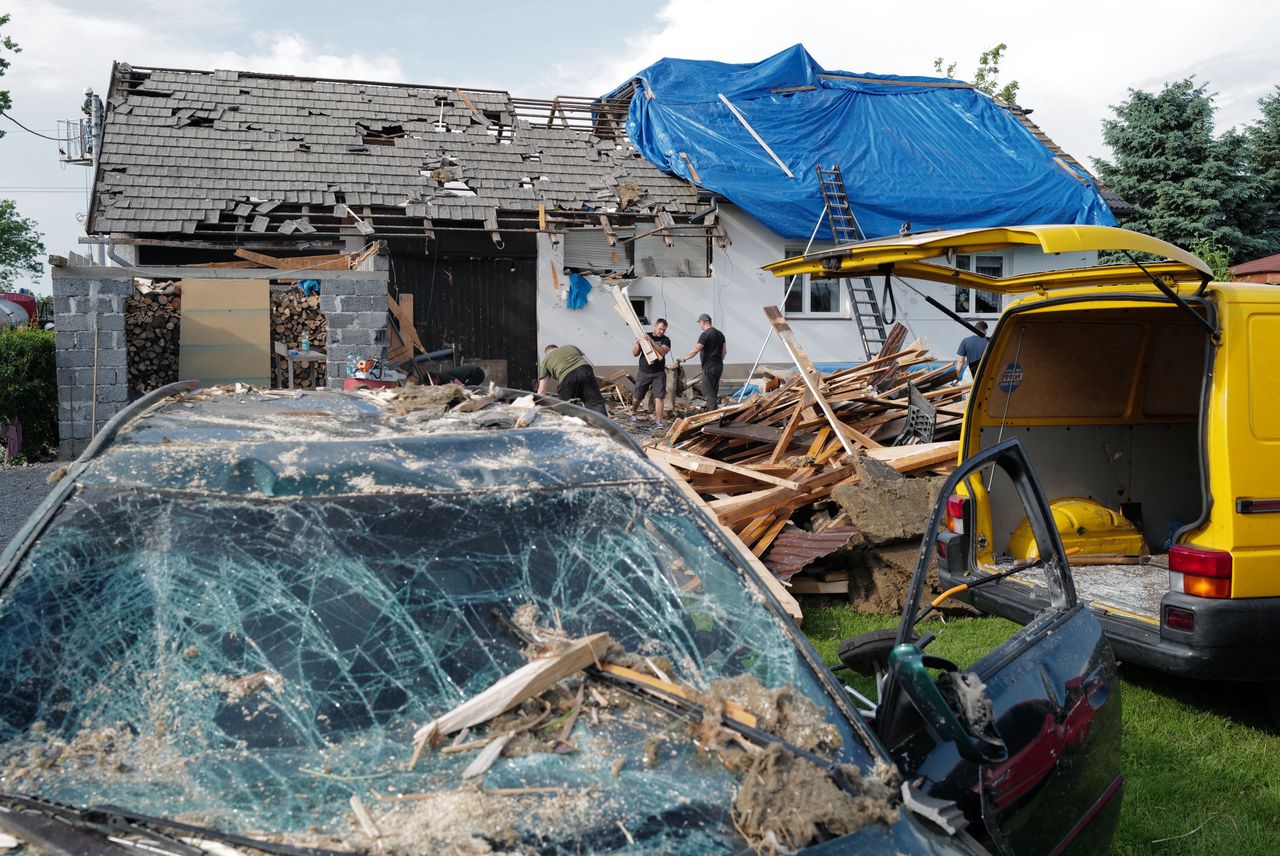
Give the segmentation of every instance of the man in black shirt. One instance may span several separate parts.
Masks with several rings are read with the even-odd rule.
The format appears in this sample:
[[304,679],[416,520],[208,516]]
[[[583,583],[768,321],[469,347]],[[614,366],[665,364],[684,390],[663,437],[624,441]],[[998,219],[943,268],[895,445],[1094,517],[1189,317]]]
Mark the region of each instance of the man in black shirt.
[[724,359],[727,354],[727,346],[725,336],[712,325],[711,317],[704,313],[697,318],[702,331],[698,341],[686,355],[678,360],[678,364],[689,360],[696,354],[700,354],[702,370],[701,383],[704,395],[707,401],[708,409],[716,409],[719,405],[719,386],[724,366]]
[[656,422],[656,427],[663,427],[663,420],[666,391],[666,367],[665,358],[671,348],[671,341],[665,334],[667,327],[667,320],[660,318],[655,321],[652,333],[645,335],[658,359],[651,363],[644,357],[641,341],[637,340],[632,349],[633,356],[640,357],[631,412],[632,421],[636,419],[648,391],[652,389]]

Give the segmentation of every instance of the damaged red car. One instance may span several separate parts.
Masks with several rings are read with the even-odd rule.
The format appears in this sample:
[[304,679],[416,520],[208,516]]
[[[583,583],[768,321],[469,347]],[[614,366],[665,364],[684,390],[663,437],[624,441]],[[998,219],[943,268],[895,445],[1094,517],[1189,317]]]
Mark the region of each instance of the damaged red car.
[[1017,483],[1057,597],[1043,615],[967,670],[928,654],[920,598],[933,544],[920,555],[913,602],[896,637],[848,645],[849,662],[882,670],[878,699],[857,704],[715,525],[610,421],[562,403],[451,386],[356,394],[237,391],[176,384],[138,400],[103,429],[0,558],[0,830],[42,852],[59,853],[732,853],[797,851],[864,853],[1098,852],[1108,845],[1119,806],[1119,701],[1112,658],[1095,620],[1076,604],[1056,533],[1016,442],[982,452],[952,478],[998,466]]

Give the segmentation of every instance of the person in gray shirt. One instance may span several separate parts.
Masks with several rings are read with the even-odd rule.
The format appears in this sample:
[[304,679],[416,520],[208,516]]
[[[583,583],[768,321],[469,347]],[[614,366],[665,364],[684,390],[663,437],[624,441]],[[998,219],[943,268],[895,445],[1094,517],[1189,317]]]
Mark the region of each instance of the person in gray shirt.
[[954,364],[955,373],[958,380],[962,380],[964,367],[967,362],[971,378],[974,376],[975,372],[988,343],[986,336],[988,325],[983,321],[979,321],[973,326],[980,331],[980,335],[972,335],[965,338],[960,342],[957,352],[957,358]]

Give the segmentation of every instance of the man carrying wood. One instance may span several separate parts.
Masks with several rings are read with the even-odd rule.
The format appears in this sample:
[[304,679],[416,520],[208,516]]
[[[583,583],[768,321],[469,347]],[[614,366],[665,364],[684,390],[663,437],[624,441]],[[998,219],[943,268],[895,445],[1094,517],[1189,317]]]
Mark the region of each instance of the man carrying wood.
[[539,368],[537,393],[546,394],[551,378],[557,382],[557,396],[565,401],[578,400],[586,407],[608,417],[603,398],[597,384],[592,364],[575,345],[559,346],[552,344],[544,348],[544,358]]
[[660,318],[653,324],[653,331],[645,336],[653,351],[659,358],[651,363],[643,353],[641,340],[637,339],[632,350],[633,356],[639,357],[639,364],[630,414],[632,421],[636,421],[647,392],[652,389],[654,401],[654,410],[657,428],[662,428],[666,393],[666,368],[665,357],[671,349],[671,341],[665,334],[667,327],[667,320]]
[[687,354],[677,360],[678,365],[690,359],[696,354],[700,354],[702,372],[701,383],[708,410],[715,410],[719,404],[719,386],[724,367],[724,359],[727,354],[727,344],[724,335],[712,325],[712,318],[704,312],[697,319],[702,330],[697,342]]

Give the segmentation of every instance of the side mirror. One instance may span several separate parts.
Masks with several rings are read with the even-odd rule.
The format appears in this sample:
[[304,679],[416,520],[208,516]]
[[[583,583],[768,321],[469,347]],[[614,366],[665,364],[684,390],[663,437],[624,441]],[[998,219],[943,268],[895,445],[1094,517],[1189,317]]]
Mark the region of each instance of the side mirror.
[[890,652],[890,670],[897,685],[921,715],[927,728],[938,742],[953,742],[962,757],[975,763],[1000,763],[1008,757],[1007,747],[997,739],[974,733],[963,723],[949,704],[928,669],[924,653],[913,644],[899,644]]

